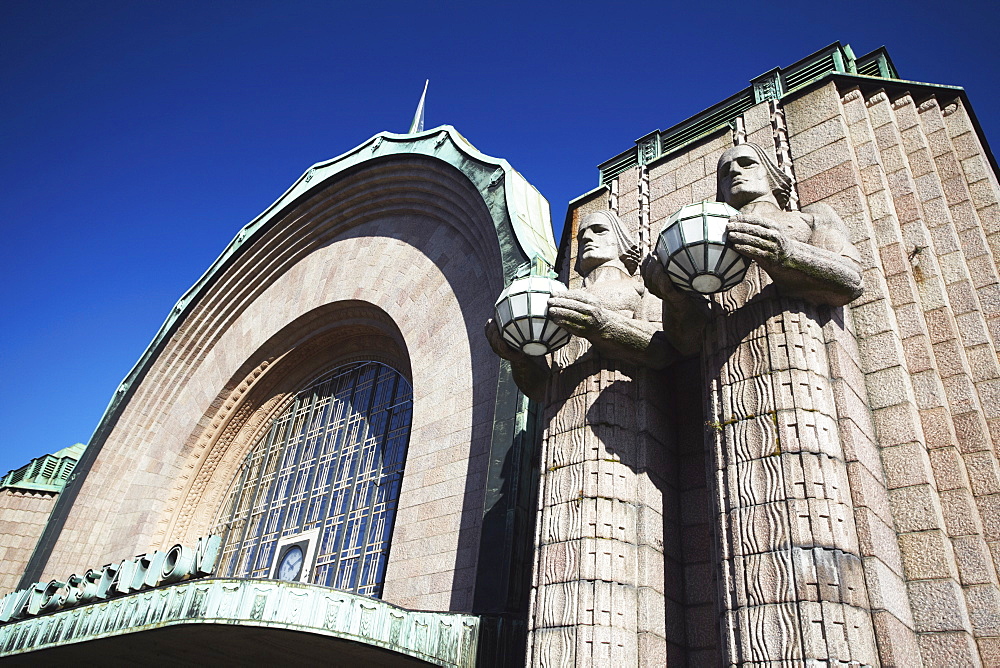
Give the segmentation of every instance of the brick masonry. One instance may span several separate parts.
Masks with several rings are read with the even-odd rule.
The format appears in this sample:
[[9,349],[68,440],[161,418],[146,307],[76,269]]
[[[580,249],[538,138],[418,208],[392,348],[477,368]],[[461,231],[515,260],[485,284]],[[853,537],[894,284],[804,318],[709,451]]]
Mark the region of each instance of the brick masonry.
[[56,497],[55,493],[7,488],[0,490],[0,552],[0,593],[14,590],[32,553],[51,512]]

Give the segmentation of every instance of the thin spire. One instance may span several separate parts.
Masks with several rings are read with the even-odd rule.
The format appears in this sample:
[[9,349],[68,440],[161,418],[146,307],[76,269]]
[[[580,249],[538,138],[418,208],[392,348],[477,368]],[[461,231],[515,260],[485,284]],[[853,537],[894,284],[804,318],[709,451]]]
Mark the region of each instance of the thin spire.
[[424,119],[425,99],[429,81],[429,79],[425,81],[425,85],[408,132],[411,134],[418,132],[422,132],[424,128]]

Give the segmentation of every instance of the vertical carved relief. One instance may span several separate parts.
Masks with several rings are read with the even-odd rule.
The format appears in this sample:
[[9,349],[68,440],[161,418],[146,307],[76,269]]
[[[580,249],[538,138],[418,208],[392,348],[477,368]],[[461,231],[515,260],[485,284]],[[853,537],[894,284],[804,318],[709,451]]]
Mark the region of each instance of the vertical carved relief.
[[645,164],[640,166],[639,171],[638,194],[638,214],[639,218],[638,233],[638,245],[640,256],[646,256],[652,249],[652,243],[650,237],[650,194],[649,171]]
[[790,188],[788,206],[789,211],[799,211],[799,200],[796,188],[784,111],[778,100],[771,100],[769,104],[771,111],[772,126],[775,140],[777,164],[780,169],[790,180]]

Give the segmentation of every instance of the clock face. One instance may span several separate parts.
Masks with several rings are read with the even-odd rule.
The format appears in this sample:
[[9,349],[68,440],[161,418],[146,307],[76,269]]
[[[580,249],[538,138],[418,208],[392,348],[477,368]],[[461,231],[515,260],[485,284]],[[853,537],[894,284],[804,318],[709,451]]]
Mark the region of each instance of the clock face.
[[277,572],[278,579],[286,581],[298,581],[302,570],[304,559],[304,553],[300,546],[296,545],[289,548],[282,557]]

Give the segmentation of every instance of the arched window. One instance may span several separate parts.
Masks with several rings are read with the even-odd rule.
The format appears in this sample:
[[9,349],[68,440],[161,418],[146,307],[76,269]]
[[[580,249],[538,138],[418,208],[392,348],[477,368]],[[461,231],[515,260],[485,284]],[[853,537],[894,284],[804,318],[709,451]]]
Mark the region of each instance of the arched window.
[[214,530],[223,537],[223,554],[219,574],[228,577],[277,578],[319,584],[377,597],[381,594],[411,424],[412,392],[410,384],[398,371],[381,363],[365,362],[339,367],[296,395],[253,445],[233,483]]

